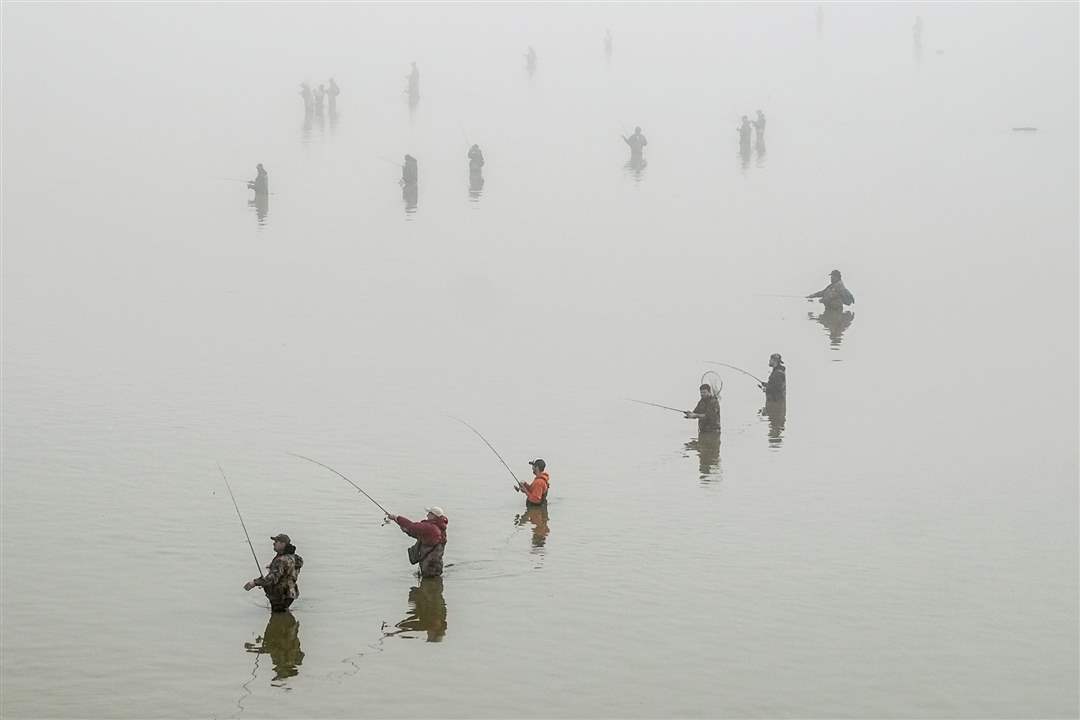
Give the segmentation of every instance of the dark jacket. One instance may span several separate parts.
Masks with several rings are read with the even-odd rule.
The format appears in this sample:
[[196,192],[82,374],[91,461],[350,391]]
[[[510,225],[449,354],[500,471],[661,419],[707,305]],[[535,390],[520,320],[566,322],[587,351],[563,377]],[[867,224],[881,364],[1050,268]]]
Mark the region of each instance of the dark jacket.
[[714,395],[709,397],[701,398],[695,407],[692,412],[696,414],[701,414],[705,416],[698,419],[698,424],[699,432],[719,432],[721,428],[720,423],[720,414],[719,401]]
[[782,364],[773,368],[767,381],[764,388],[766,395],[766,399],[770,401],[782,400],[786,399],[786,367]]

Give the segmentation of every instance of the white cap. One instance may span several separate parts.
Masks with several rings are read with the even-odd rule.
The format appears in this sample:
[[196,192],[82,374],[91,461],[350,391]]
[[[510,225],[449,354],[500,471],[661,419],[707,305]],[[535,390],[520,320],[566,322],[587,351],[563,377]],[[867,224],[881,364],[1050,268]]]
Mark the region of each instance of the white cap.
[[427,512],[436,515],[436,516],[445,518],[446,516],[443,510],[437,506],[430,506],[432,507],[425,508]]

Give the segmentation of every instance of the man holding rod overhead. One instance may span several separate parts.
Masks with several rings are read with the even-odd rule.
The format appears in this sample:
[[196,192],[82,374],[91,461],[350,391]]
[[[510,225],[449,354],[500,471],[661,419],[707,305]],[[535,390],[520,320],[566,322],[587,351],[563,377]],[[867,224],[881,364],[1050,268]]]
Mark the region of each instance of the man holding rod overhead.
[[528,507],[538,507],[546,505],[547,496],[550,485],[549,475],[546,471],[546,464],[544,460],[539,458],[529,462],[534,475],[533,481],[529,483],[520,482],[515,486],[515,490],[526,494],[526,503]]
[[296,549],[288,535],[281,533],[269,539],[274,541],[275,558],[271,561],[266,575],[252,580],[244,585],[244,589],[248,591],[257,586],[262,587],[271,605],[272,612],[285,612],[299,595],[297,582],[299,572],[303,565],[303,558],[296,554]]

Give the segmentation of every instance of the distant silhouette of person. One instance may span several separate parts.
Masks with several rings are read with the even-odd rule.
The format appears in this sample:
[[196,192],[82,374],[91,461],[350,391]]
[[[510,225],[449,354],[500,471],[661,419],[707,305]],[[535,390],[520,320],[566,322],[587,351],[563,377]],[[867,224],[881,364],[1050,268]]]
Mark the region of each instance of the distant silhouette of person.
[[314,91],[314,107],[316,116],[322,116],[324,109],[324,100],[326,93],[325,86],[320,84]]
[[528,505],[524,511],[515,517],[515,525],[522,526],[528,523],[532,525],[532,547],[537,548],[544,547],[548,536],[550,534],[548,506],[546,502],[539,505]]
[[407,82],[406,93],[408,94],[411,104],[415,104],[419,97],[419,88],[420,74],[416,62],[412,61],[410,73],[406,76]]
[[842,275],[839,270],[835,269],[829,273],[830,283],[824,289],[806,296],[807,300],[819,299],[827,310],[842,311],[844,306],[855,304],[855,297],[846,287],[842,280]]
[[759,144],[763,144],[766,125],[766,119],[762,110],[758,109],[756,113],[756,118],[751,122],[756,132],[756,142]]
[[304,104],[305,115],[310,115],[313,111],[313,95],[309,84],[305,82],[300,84],[300,94],[303,100]]
[[448,629],[447,616],[447,609],[443,593],[444,589],[443,577],[421,577],[419,585],[411,588],[408,595],[409,607],[405,618],[395,625],[396,630],[384,631],[384,637],[400,636],[404,638],[416,637],[406,633],[426,633],[426,642],[442,642]]
[[255,178],[247,183],[247,187],[255,191],[256,195],[268,195],[268,174],[261,163],[256,165],[257,174]]
[[415,157],[409,154],[404,155],[404,162],[402,166],[402,172],[401,183],[404,185],[414,185],[418,184],[418,163]]
[[786,420],[786,399],[772,400],[766,399],[765,405],[760,412],[763,417],[767,419],[769,424],[768,443],[770,447],[779,447],[782,443],[783,436]]
[[530,76],[535,73],[537,65],[537,56],[533,47],[529,46],[525,55],[526,67],[527,72]]
[[737,129],[739,136],[740,147],[744,145],[749,147],[751,143],[751,135],[753,128],[753,126],[747,115],[742,115],[741,123]]
[[479,198],[484,185],[484,180],[482,172],[485,162],[483,154],[481,150],[477,144],[473,144],[469,150],[467,155],[469,163],[469,196],[475,200]]
[[269,654],[275,670],[274,682],[279,682],[297,675],[304,658],[299,639],[299,624],[291,611],[272,613],[264,631],[254,642],[244,642],[247,653]]
[[607,29],[605,34],[604,41],[604,51],[606,56],[609,61],[613,53],[613,40],[611,30]]
[[333,77],[331,77],[328,84],[328,88],[326,92],[328,99],[328,109],[331,116],[335,115],[337,111],[337,98],[340,93],[340,89]]
[[646,138],[642,133],[642,128],[638,125],[633,133],[630,137],[623,136],[624,142],[629,146],[631,153],[631,159],[642,159],[645,147],[649,144]]
[[469,166],[470,172],[480,171],[483,167],[485,163],[484,157],[482,151],[477,144],[473,144],[470,148],[467,155],[469,162]]

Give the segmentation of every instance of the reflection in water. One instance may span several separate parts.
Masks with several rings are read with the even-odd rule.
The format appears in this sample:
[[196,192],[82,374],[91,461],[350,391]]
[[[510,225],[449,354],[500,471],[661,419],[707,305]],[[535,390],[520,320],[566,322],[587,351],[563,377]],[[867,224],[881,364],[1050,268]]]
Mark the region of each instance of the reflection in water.
[[416,212],[418,204],[418,183],[411,183],[402,185],[402,195],[405,206],[406,215],[412,215]]
[[419,98],[419,93],[418,90],[414,92],[408,92],[408,105],[410,120],[411,121],[415,119],[415,113],[418,106]]
[[331,107],[329,114],[329,118],[331,133],[332,135],[335,132],[338,124],[339,115],[335,108]]
[[634,178],[635,182],[640,182],[643,177],[645,169],[648,165],[648,161],[641,155],[632,155],[630,160],[625,163],[624,170],[626,173]]
[[275,674],[271,685],[282,685],[284,680],[297,675],[304,658],[299,639],[299,623],[290,611],[272,613],[263,634],[257,637],[254,642],[244,642],[246,652],[260,654],[269,653],[274,666]]
[[532,547],[538,549],[543,548],[550,532],[549,523],[549,513],[547,503],[545,502],[538,506],[529,505],[524,512],[515,516],[514,523],[518,526],[522,526],[529,522],[532,526]]
[[262,227],[268,214],[269,204],[269,197],[268,193],[256,193],[253,199],[248,200],[249,207],[254,207],[258,225]]
[[399,636],[409,639],[416,637],[405,633],[425,632],[427,636],[426,642],[441,642],[446,634],[447,628],[447,609],[443,594],[443,577],[426,577],[420,579],[420,586],[410,588],[408,599],[409,608],[406,617],[395,625],[396,630],[386,631],[384,626],[384,637]]
[[484,179],[482,170],[470,170],[469,177],[469,193],[470,199],[474,202],[478,201],[481,196],[484,185]]
[[766,146],[764,137],[759,137],[755,145],[756,167],[760,168],[765,166]]
[[827,309],[818,315],[808,312],[808,319],[817,321],[826,328],[830,339],[830,345],[836,350],[841,343],[843,334],[854,320],[854,312],[846,310],[843,311]]
[[685,451],[697,453],[699,457],[700,480],[708,480],[712,478],[722,479],[722,473],[719,466],[720,460],[721,432],[701,431],[696,439],[692,439],[684,444]]
[[786,400],[767,400],[760,413],[769,423],[768,443],[770,448],[777,449],[782,445],[783,437],[783,433],[786,421]]
[[740,141],[738,155],[741,170],[746,171],[749,167],[751,158],[752,148],[749,139],[745,141]]
[[304,121],[302,125],[302,141],[305,145],[310,143],[313,118],[313,112],[305,112]]

